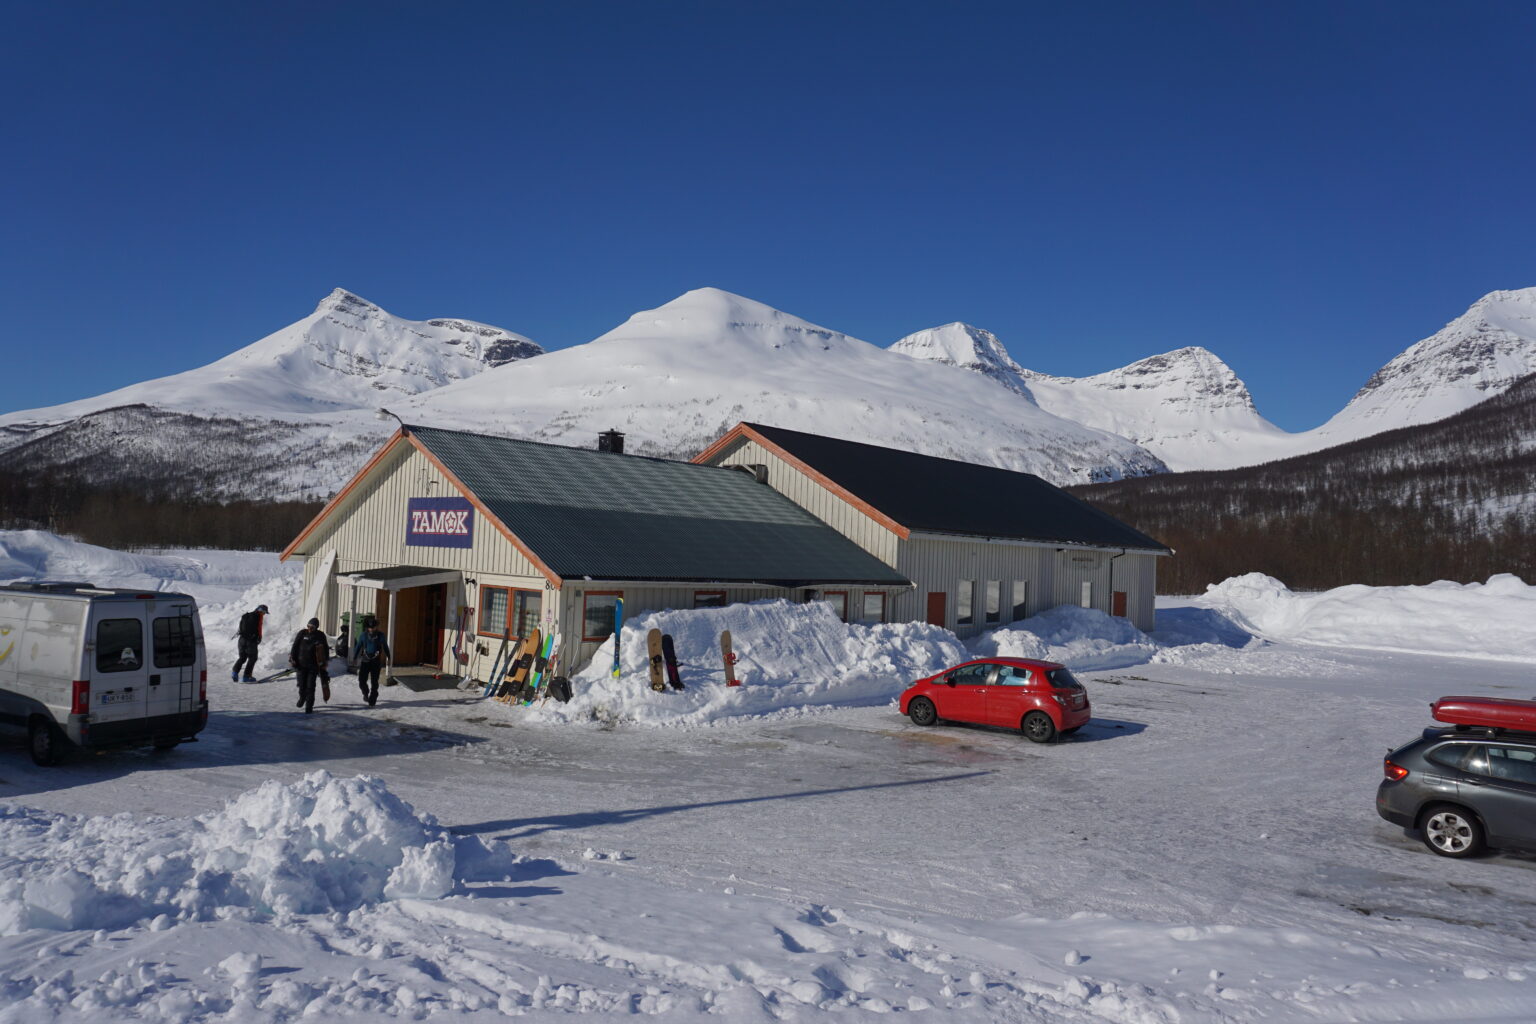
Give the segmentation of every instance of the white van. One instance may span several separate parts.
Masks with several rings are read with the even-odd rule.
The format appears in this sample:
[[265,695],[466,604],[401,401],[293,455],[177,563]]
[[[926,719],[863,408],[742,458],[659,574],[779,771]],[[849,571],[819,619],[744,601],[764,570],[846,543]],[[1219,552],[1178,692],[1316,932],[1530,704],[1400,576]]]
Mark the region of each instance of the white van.
[[93,748],[151,743],[158,748],[169,748],[201,731],[207,724],[206,659],[202,627],[194,598],[183,594],[97,588],[89,584],[41,582],[0,585],[0,720],[28,728],[32,760],[41,765],[55,764],[70,746]]

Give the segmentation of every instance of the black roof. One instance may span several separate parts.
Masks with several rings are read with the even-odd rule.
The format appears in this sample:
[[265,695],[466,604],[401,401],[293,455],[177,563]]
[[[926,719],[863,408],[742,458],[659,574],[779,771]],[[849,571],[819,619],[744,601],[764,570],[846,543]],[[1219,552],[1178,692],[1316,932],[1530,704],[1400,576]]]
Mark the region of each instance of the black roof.
[[1170,548],[1035,475],[747,422],[749,428],[904,527],[916,531],[1170,552]]
[[732,469],[411,425],[407,429],[554,573],[564,579],[761,583],[787,587],[835,583],[910,586],[908,579],[750,474]]

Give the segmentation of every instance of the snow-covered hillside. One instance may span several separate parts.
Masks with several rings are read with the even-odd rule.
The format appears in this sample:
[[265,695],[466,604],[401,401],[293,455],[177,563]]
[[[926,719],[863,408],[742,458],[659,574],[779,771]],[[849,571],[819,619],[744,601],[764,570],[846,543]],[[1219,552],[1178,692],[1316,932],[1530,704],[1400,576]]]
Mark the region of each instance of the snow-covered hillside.
[[1080,378],[1047,375],[1019,365],[993,333],[967,324],[955,323],[911,334],[890,347],[914,358],[969,369],[1031,398],[1039,407],[1060,417],[1120,435],[1148,449],[1175,471],[1235,468],[1313,452],[1405,426],[1424,424],[1455,414],[1509,388],[1518,378],[1536,371],[1536,288],[1489,293],[1439,333],[1410,347],[1379,370],[1342,411],[1317,429],[1292,433],[1279,428],[1259,414],[1245,383],[1218,356],[1197,345],[1150,357],[1124,367]]
[[321,414],[362,409],[371,413],[382,403],[471,377],[489,368],[542,353],[542,349],[528,338],[503,329],[459,319],[404,320],[339,287],[323,299],[310,315],[208,365],[65,404],[0,415],[0,444],[8,447],[35,434],[38,428],[119,406],[142,405],[170,411],[234,418],[311,418]]
[[1122,438],[1051,415],[1017,393],[966,370],[907,358],[732,293],[703,287],[643,313],[589,343],[497,369],[400,404],[396,411],[410,420],[576,445],[590,444],[598,432],[612,426],[626,431],[630,451],[684,457],[696,453],[739,421],[747,420],[1036,473],[1057,483],[1113,478],[1162,471],[1163,463],[1142,448]]
[[1490,292],[1437,333],[1414,344],[1377,371],[1343,409],[1323,425],[1305,434],[1305,444],[1297,452],[1317,450],[1401,427],[1431,422],[1461,411],[1508,389],[1516,380],[1536,371],[1536,288]]

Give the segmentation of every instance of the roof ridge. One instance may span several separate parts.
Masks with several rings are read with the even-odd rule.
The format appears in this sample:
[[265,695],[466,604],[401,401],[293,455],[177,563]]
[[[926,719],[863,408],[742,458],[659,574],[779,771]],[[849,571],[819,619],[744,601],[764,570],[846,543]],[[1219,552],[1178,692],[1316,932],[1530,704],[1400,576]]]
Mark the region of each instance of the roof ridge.
[[456,428],[411,424],[403,424],[408,432],[414,433],[423,430],[501,441],[591,455],[643,460],[657,463],[713,469],[725,469],[730,467],[699,464],[691,461],[637,453],[607,451],[596,448],[582,447],[499,434],[493,434]]

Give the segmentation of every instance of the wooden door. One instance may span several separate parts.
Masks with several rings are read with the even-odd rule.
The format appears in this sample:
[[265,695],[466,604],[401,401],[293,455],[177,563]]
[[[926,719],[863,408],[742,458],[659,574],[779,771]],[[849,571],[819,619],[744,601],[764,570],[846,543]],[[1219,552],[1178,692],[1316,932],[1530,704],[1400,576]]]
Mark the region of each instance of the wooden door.
[[927,623],[942,627],[947,626],[946,596],[945,592],[930,592],[927,596]]
[[1114,591],[1112,594],[1112,604],[1111,615],[1118,617],[1125,617],[1127,608],[1127,592],[1121,591]]

